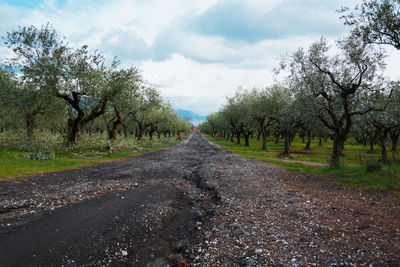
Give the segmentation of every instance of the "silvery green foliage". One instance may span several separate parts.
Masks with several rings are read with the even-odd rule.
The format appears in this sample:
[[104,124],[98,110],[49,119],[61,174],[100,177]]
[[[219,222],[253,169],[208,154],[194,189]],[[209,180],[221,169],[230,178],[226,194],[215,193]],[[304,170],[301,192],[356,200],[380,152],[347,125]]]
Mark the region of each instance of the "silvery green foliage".
[[332,151],[332,163],[337,165],[342,154],[343,145],[349,134],[353,124],[353,117],[380,110],[382,108],[374,102],[376,95],[385,93],[383,74],[384,64],[384,54],[356,38],[350,36],[337,42],[337,46],[340,52],[333,56],[326,40],[322,39],[312,44],[307,51],[301,48],[282,61],[281,69],[287,71],[287,81],[288,87],[295,91],[297,95],[310,99],[309,107],[317,109],[316,115],[326,128],[330,129],[333,133],[334,146]]
[[27,159],[34,160],[51,160],[55,159],[55,153],[52,149],[46,148],[45,148],[35,152],[30,152],[26,153],[24,157]]
[[362,4],[351,10],[350,8],[346,7],[339,11],[345,14],[341,17],[345,20],[345,24],[352,27],[351,34],[359,38],[366,43],[383,44],[390,45],[400,50],[400,0],[364,0]]

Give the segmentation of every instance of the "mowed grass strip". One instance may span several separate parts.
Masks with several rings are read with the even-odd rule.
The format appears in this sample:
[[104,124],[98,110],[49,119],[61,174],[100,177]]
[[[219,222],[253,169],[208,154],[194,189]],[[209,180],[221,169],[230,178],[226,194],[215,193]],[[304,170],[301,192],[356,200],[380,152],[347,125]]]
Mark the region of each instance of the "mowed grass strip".
[[14,149],[7,146],[7,139],[2,137],[0,145],[0,181],[20,177],[42,173],[58,171],[82,167],[105,162],[129,157],[140,153],[158,150],[174,145],[180,142],[178,139],[170,143],[158,144],[153,146],[149,145],[140,150],[135,152],[129,151],[116,151],[111,154],[104,155],[107,151],[103,148],[103,155],[96,156],[96,155],[85,158],[79,157],[75,154],[69,153],[56,153],[55,159],[45,160],[34,160],[26,159],[25,156],[28,152]]
[[[244,139],[240,140],[242,144],[236,144],[236,137],[234,142],[220,138],[216,138],[206,135],[205,136],[211,141],[233,152],[242,157],[254,159],[278,165],[290,170],[300,171],[304,173],[312,174],[331,179],[337,182],[341,182],[362,187],[369,190],[380,190],[400,192],[400,165],[396,164],[386,165],[381,165],[377,163],[377,167],[369,167],[368,164],[374,164],[380,159],[380,146],[374,146],[375,153],[369,153],[369,146],[364,146],[360,144],[352,143],[351,140],[345,144],[344,154],[341,167],[330,167],[328,164],[331,156],[332,146],[332,141],[323,142],[323,146],[318,146],[318,140],[312,139],[310,150],[305,150],[305,145],[300,138],[296,137],[291,144],[290,153],[289,157],[282,157],[284,139],[279,139],[277,145],[274,139],[268,139],[267,148],[267,152],[261,149],[262,141],[255,138],[250,138],[250,147],[244,146]],[[390,159],[399,160],[399,152],[392,152],[388,146],[388,155]],[[327,165],[323,167],[317,166],[312,163],[319,163]]]

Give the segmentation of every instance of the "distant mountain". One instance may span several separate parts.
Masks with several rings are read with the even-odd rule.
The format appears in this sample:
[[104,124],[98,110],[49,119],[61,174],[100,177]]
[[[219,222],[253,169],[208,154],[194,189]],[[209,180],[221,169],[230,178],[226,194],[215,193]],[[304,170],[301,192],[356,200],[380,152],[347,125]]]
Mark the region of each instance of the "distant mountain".
[[180,117],[186,120],[187,120],[194,125],[197,126],[203,122],[207,120],[207,116],[203,116],[196,113],[192,111],[180,109],[176,110],[176,111]]

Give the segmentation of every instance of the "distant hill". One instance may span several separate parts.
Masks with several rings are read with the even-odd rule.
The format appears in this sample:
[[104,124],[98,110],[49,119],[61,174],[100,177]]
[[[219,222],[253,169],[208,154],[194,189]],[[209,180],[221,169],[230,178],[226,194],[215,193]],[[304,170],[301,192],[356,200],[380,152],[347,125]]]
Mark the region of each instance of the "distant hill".
[[180,117],[186,120],[190,120],[188,121],[196,126],[197,126],[206,120],[207,120],[207,116],[203,116],[196,113],[192,111],[180,109],[176,110],[176,111]]

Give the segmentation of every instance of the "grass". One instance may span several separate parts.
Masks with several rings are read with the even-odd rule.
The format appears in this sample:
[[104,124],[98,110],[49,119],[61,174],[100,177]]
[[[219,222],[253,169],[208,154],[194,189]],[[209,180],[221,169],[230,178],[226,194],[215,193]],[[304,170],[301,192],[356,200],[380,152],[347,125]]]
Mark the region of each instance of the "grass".
[[[244,147],[244,139],[241,144],[237,144],[228,140],[218,139],[204,135],[211,141],[245,158],[250,158],[278,165],[290,170],[293,170],[333,179],[335,181],[362,187],[369,190],[400,191],[400,165],[396,164],[390,165],[382,165],[382,167],[375,170],[368,170],[367,166],[369,162],[377,162],[380,157],[380,147],[375,147],[376,153],[368,153],[369,148],[351,141],[345,144],[344,155],[340,167],[330,167],[328,163],[330,159],[332,148],[332,141],[328,141],[321,146],[318,146],[318,140],[312,140],[311,145],[311,150],[304,150],[305,146],[300,138],[295,138],[291,145],[289,158],[282,157],[283,147],[283,139],[278,140],[278,145],[275,144],[275,139],[268,139],[267,151],[261,150],[262,142],[253,138],[250,139],[250,147]],[[397,152],[392,152],[388,150],[388,157],[394,159],[399,159]],[[313,162],[322,163],[327,165],[325,167],[309,165]]]
[[[42,173],[58,171],[87,166],[113,160],[129,157],[139,153],[162,149],[181,142],[175,138],[164,138],[152,141],[146,139],[139,143],[132,141],[132,139],[128,141],[121,140],[114,145],[118,147],[114,153],[109,153],[105,146],[106,142],[91,142],[84,144],[80,143],[75,146],[68,146],[59,142],[49,144],[46,149],[54,150],[55,158],[43,160],[35,160],[27,159],[26,156],[29,153],[36,153],[43,148],[38,144],[44,140],[37,140],[32,143],[27,143],[26,140],[22,140],[17,137],[0,137],[0,138],[0,181],[18,177]],[[129,143],[129,145],[123,145],[124,142]]]

